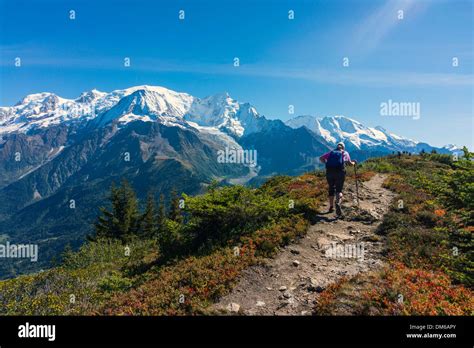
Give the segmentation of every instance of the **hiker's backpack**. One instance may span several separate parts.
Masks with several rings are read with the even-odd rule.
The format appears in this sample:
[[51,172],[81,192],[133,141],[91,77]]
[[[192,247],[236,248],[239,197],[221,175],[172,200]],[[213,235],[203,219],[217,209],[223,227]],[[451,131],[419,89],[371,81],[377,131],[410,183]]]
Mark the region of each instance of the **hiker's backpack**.
[[332,151],[331,151],[328,158],[326,162],[326,168],[344,170],[344,151],[334,150]]

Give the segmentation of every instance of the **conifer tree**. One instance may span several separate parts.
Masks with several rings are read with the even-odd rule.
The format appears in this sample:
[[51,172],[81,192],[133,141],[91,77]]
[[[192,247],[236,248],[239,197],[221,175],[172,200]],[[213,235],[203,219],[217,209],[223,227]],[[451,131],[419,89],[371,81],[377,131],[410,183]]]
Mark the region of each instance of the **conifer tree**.
[[171,192],[171,201],[169,217],[172,220],[176,222],[181,223],[183,219],[181,212],[180,205],[179,207],[180,201],[180,199],[175,189],[174,188]]
[[162,193],[160,196],[158,208],[157,221],[157,230],[156,228],[158,240],[159,239],[165,234],[166,226],[166,215],[164,199],[164,195]]
[[154,199],[152,193],[148,193],[147,198],[145,209],[141,217],[140,229],[140,233],[143,237],[147,238],[151,238],[156,234],[157,224],[156,216],[156,211]]
[[102,215],[98,217],[98,220],[95,224],[95,228],[97,237],[115,238],[124,241],[128,240],[131,236],[136,235],[139,231],[140,226],[139,221],[140,214],[138,208],[138,202],[134,191],[125,179],[122,183],[121,187],[116,187],[112,185],[109,199],[113,208],[110,211],[103,207],[100,208]]

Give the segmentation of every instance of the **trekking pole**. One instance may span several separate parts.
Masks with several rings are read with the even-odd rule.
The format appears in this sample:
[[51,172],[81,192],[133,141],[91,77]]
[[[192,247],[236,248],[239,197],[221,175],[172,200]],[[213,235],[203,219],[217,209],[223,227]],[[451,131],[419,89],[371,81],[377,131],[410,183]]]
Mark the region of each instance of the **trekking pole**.
[[356,171],[357,166],[357,162],[354,166],[355,178],[356,190],[357,204],[358,210],[359,208],[359,197],[358,184],[357,169]]

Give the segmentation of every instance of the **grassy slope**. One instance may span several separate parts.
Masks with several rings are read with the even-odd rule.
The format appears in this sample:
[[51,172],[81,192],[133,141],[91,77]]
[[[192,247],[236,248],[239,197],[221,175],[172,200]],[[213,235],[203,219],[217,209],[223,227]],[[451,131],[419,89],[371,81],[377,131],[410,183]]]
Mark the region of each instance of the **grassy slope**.
[[324,195],[323,176],[305,175],[297,178],[275,177],[259,189],[250,189],[239,186],[217,189],[200,196],[185,197],[187,224],[176,230],[176,242],[169,246],[176,248],[176,257],[167,257],[164,261],[156,240],[136,240],[124,245],[115,241],[102,241],[87,243],[76,252],[69,252],[60,266],[35,274],[23,276],[0,282],[0,314],[16,315],[21,314],[53,315],[66,314],[193,314],[203,312],[211,301],[230,290],[241,270],[277,251],[279,246],[286,244],[305,233],[311,218]]
[[[156,240],[135,240],[126,245],[113,241],[103,241],[85,244],[78,252],[68,252],[62,265],[43,272],[0,282],[0,314],[19,315],[100,314],[168,315],[205,314],[210,303],[230,290],[243,269],[277,252],[279,247],[289,243],[305,233],[318,207],[325,198],[325,180],[322,172],[295,177],[275,177],[256,190],[239,187],[229,187],[211,191],[204,195],[185,198],[188,224],[177,232],[177,240],[192,238],[193,243],[183,243],[188,247],[177,249],[177,257],[164,259]],[[379,233],[388,235],[388,251],[391,267],[379,274],[367,275],[362,279],[345,280],[325,291],[320,298],[316,310],[319,314],[337,314],[342,302],[350,302],[353,313],[389,314],[472,314],[472,292],[467,288],[472,287],[472,207],[472,190],[472,168],[460,169],[445,158],[414,157],[374,159],[364,164],[361,176],[367,180],[375,171],[392,173],[387,186],[399,193],[405,205],[401,210],[395,205],[382,224]],[[456,245],[459,254],[454,258],[451,250]],[[404,295],[403,302],[399,303],[399,293]]]

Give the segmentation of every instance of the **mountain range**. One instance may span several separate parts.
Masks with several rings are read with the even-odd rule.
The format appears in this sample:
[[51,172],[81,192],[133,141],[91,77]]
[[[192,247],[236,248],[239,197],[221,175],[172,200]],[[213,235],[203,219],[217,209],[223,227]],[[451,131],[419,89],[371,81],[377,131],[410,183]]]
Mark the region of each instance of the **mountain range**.
[[[444,153],[455,151],[455,147],[438,148],[395,135],[380,127],[367,127],[355,120],[342,116],[318,118],[311,116],[299,116],[286,122],[268,119],[259,113],[251,104],[238,102],[226,93],[217,94],[201,99],[190,95],[155,86],[137,86],[108,93],[93,90],[83,93],[76,99],[64,99],[52,93],[41,93],[28,95],[12,107],[0,107],[0,201],[0,241],[37,243],[40,251],[38,263],[1,263],[0,278],[46,266],[68,243],[77,247],[93,229],[92,225],[112,183],[127,179],[137,191],[138,197],[143,200],[148,191],[167,196],[172,189],[192,195],[202,192],[213,179],[223,184],[258,184],[267,177],[277,174],[295,175],[321,166],[316,159],[340,141],[344,141],[353,158],[360,160],[399,151],[419,152],[435,150]],[[226,163],[219,162],[217,153],[227,148],[238,151],[257,150],[257,166],[230,160]]]

